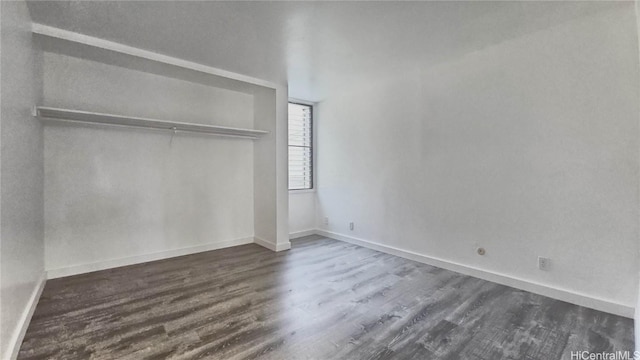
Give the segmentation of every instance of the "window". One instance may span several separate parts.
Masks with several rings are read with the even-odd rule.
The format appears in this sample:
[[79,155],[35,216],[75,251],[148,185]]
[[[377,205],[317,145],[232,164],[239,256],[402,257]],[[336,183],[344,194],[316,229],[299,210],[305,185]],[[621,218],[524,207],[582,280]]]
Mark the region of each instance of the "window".
[[288,105],[288,144],[289,166],[289,175],[288,182],[289,190],[301,190],[313,188],[313,151],[312,128],[313,124],[312,113],[313,107],[309,105],[290,102]]

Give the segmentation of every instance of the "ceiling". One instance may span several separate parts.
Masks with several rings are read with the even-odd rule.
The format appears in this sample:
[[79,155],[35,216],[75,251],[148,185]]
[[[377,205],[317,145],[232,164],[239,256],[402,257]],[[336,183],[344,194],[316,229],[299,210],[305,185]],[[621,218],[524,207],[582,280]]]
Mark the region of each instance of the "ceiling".
[[334,89],[347,83],[383,73],[399,72],[435,64],[519,36],[614,7],[629,6],[632,10],[634,2],[490,2],[486,1],[456,2],[277,2],[95,1],[29,1],[29,8],[34,22],[52,26],[106,39],[270,81],[289,84],[291,97],[314,101],[322,100]]

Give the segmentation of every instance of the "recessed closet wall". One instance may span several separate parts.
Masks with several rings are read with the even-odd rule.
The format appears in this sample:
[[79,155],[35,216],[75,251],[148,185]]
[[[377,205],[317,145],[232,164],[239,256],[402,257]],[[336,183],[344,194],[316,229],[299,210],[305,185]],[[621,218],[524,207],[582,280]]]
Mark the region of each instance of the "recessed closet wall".
[[[43,105],[54,107],[194,123],[242,128],[260,128],[270,131],[257,147],[252,140],[203,134],[49,121],[44,129],[44,172],[45,266],[51,278],[181,254],[253,242],[256,234],[269,243],[276,243],[275,90],[233,83],[229,81],[172,69],[165,76],[157,66],[140,66],[139,62],[119,61],[117,56],[95,56],[95,51],[70,51],[62,46],[58,52],[47,40],[40,40],[43,50]],[[255,166],[273,169],[256,180],[254,176]],[[255,225],[256,207],[260,210],[258,217],[267,217]]]
[[[231,241],[253,242],[253,142],[249,140],[188,133],[99,126],[62,125],[45,126],[45,221],[46,269],[54,269],[181,248]],[[44,104],[50,106],[200,123],[253,128],[253,95],[241,93],[53,53],[44,53]]]

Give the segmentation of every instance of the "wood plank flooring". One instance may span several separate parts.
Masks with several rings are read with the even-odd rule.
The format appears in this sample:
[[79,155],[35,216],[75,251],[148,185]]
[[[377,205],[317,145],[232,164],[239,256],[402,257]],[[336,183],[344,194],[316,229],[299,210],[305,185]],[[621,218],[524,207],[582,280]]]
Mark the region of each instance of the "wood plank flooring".
[[633,320],[581,307],[338,241],[313,236],[294,242],[291,251],[275,253],[253,244],[48,281],[27,332],[18,359],[422,359],[570,359],[572,350],[601,352],[633,350]]

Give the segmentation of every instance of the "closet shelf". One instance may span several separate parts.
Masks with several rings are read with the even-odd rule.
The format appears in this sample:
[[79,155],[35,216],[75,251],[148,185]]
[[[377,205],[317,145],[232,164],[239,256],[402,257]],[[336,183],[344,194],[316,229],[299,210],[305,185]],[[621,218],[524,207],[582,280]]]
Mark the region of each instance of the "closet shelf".
[[163,129],[174,131],[205,133],[222,136],[238,137],[252,139],[257,139],[261,136],[270,133],[267,131],[199,124],[187,123],[144,118],[91,112],[77,110],[38,106],[35,108],[34,115],[43,120],[49,120],[64,121],[84,123],[93,123],[144,128]]

